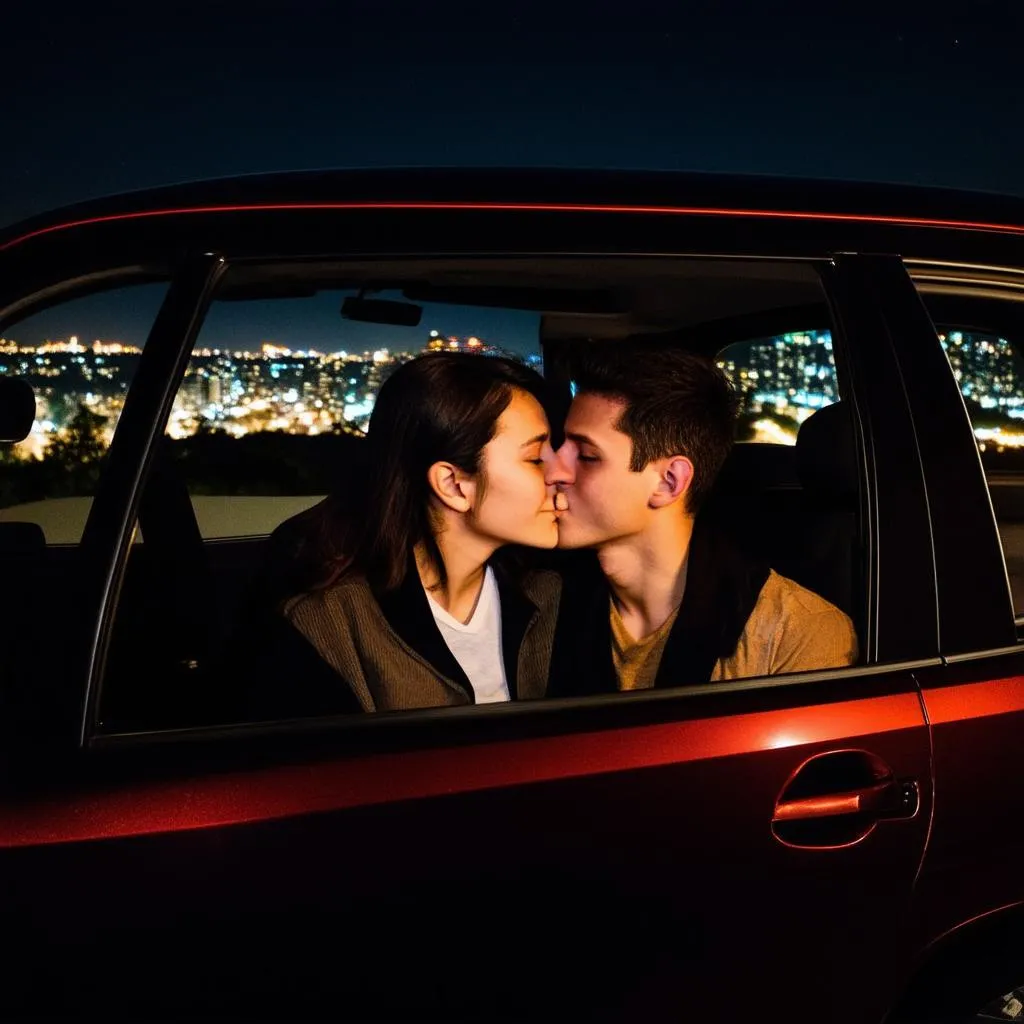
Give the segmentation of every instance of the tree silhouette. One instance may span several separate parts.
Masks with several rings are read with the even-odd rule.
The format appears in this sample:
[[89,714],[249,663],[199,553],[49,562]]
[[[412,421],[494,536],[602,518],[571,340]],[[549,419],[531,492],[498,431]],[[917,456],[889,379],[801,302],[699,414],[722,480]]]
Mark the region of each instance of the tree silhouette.
[[67,427],[65,435],[56,437],[47,448],[45,457],[46,461],[52,460],[57,464],[69,471],[100,461],[106,452],[106,447],[102,438],[102,431],[107,422],[107,418],[90,410],[84,404],[79,404],[78,410]]

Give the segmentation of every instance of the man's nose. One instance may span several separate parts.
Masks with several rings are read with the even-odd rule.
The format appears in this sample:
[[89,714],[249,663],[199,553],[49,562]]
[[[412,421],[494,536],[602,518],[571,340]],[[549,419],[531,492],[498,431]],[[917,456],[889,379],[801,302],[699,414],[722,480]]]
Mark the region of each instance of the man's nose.
[[563,444],[558,450],[554,451],[552,457],[546,465],[545,480],[546,485],[568,486],[574,483],[575,475],[571,454],[567,449],[567,445]]

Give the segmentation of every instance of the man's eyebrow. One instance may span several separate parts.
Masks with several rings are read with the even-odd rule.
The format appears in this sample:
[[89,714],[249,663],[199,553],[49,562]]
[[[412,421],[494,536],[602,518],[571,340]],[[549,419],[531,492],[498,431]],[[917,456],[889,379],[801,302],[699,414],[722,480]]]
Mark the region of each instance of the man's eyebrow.
[[566,431],[565,436],[566,438],[578,444],[586,444],[596,449],[600,450],[600,446],[595,443],[588,435]]
[[522,443],[520,447],[525,447],[537,443],[545,443],[549,438],[549,434],[545,432],[537,435]]

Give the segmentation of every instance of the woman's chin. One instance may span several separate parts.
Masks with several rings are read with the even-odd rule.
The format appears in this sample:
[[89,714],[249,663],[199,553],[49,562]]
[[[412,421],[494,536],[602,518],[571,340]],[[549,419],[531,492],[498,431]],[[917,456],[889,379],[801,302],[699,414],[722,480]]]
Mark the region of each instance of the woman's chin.
[[544,549],[555,549],[558,545],[558,536],[557,527],[549,531],[538,531],[528,538],[525,538],[517,542],[529,547]]

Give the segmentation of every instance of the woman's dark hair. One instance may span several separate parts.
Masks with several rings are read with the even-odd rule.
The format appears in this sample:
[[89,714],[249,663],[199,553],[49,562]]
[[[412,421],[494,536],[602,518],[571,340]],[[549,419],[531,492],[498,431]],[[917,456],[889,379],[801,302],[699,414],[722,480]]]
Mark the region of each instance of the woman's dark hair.
[[483,448],[495,436],[498,420],[519,388],[534,396],[547,410],[548,404],[545,380],[535,371],[511,359],[463,353],[431,353],[416,358],[400,366],[381,386],[370,420],[360,465],[365,466],[365,478],[340,481],[333,496],[311,511],[300,552],[302,591],[327,587],[352,570],[362,572],[373,585],[388,591],[403,583],[414,547],[422,542],[442,581],[445,572],[429,514],[431,492],[426,472],[436,461],[447,461],[468,473],[479,472]]

